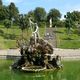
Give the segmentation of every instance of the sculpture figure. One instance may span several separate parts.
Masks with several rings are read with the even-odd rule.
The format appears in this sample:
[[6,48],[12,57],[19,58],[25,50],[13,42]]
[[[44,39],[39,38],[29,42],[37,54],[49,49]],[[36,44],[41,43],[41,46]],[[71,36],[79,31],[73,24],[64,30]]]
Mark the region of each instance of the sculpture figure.
[[37,42],[37,38],[39,38],[39,29],[38,24],[33,22],[33,20],[32,22],[30,17],[29,20],[29,21],[32,33],[32,37],[34,37],[35,41],[35,45]]
[[50,29],[52,26],[52,19],[51,17],[49,23],[50,21]]

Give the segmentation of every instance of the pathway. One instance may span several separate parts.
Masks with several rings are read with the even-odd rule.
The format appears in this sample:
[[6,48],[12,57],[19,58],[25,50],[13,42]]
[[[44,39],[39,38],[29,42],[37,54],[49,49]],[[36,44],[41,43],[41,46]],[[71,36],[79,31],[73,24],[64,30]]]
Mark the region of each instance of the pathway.
[[50,43],[51,43],[54,49],[56,46],[56,39],[55,28],[46,28],[46,30],[44,38],[46,40]]
[[[80,60],[80,49],[64,49],[54,48],[54,55],[53,53],[54,57],[56,55],[60,55],[63,61],[64,60]],[[19,49],[9,49],[5,50],[0,50],[0,58],[4,58],[1,56],[20,56],[20,54]]]

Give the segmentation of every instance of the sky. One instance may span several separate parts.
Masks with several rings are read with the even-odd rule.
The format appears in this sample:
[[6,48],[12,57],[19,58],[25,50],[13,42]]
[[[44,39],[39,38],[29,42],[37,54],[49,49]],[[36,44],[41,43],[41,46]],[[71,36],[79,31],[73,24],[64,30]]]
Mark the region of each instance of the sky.
[[67,11],[68,13],[70,10],[70,12],[74,10],[76,10],[80,11],[80,0],[2,0],[4,5],[8,5],[12,2],[16,3],[15,4],[18,8],[21,14],[22,12],[23,14],[27,13],[32,10],[33,10],[37,7],[41,7],[45,8],[45,9],[48,13],[50,9],[54,8],[58,9],[61,13],[63,15],[65,15]]

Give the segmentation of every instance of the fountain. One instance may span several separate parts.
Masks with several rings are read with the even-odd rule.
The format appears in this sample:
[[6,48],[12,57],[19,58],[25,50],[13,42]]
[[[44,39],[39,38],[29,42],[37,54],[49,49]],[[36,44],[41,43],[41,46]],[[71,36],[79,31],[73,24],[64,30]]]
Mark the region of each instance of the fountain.
[[[57,69],[61,68],[60,57],[58,56],[54,57],[53,54],[54,54],[53,51],[54,51],[52,45],[47,41],[41,38],[39,34],[39,28],[36,22],[35,24],[31,19],[32,18],[29,18],[29,22],[31,27],[32,33],[31,38],[30,36],[29,44],[27,45],[23,44],[25,45],[21,46],[20,51],[21,55],[20,59],[13,64],[12,63],[12,67],[11,65],[12,69],[17,69],[25,71],[28,71],[31,72],[29,71],[33,72],[42,71],[50,69]],[[34,27],[34,31],[33,29]]]

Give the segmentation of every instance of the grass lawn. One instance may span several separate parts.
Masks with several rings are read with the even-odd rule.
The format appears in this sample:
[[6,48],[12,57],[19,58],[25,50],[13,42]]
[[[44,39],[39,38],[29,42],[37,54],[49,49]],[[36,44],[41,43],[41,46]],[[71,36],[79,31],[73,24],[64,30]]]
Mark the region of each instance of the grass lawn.
[[[21,34],[22,36],[22,33],[18,26],[13,26],[12,28],[8,29],[7,29],[2,25],[0,25],[0,49],[15,48],[17,48],[17,45],[16,40],[22,39]],[[79,36],[76,32],[75,34],[75,30],[71,30],[73,31],[72,34],[68,35],[66,33],[66,29],[64,28],[57,28],[56,34],[57,36],[56,35],[57,39],[57,46],[58,48],[62,48],[73,49],[80,48],[80,34]],[[31,35],[31,30],[29,29],[27,33],[27,29],[25,30],[24,31],[24,37],[26,40],[30,40],[29,39]],[[44,37],[45,32],[45,28],[40,28],[39,30],[41,38],[42,37]]]
[[[16,47],[17,45],[16,40],[22,39],[21,35],[22,35],[22,33],[18,26],[14,26],[11,28],[10,29],[6,29],[3,25],[0,25],[0,49],[14,48],[18,48]],[[29,29],[27,33],[27,29],[23,31],[25,32],[23,33],[24,34],[24,38],[27,40],[30,38],[31,34],[31,30]],[[45,29],[44,28],[40,28],[40,31],[39,31],[42,38],[44,35],[45,30],[44,32]]]
[[58,28],[56,32],[57,36],[57,47],[60,48],[65,48],[69,49],[67,48],[72,49],[80,48],[80,34],[79,36],[76,32],[75,34],[75,30],[72,30],[72,32],[69,36],[66,32],[66,28]]
[[80,61],[64,61],[62,62],[64,66],[63,69],[59,70],[56,70],[54,71],[55,70],[46,72],[44,71],[45,72],[33,73],[29,73],[17,71],[10,70],[10,68],[9,70],[10,65],[14,62],[10,60],[0,60],[0,80],[24,80],[22,79],[27,80],[80,80]]

